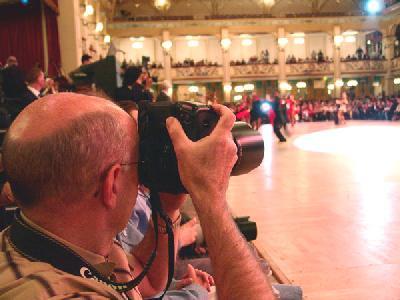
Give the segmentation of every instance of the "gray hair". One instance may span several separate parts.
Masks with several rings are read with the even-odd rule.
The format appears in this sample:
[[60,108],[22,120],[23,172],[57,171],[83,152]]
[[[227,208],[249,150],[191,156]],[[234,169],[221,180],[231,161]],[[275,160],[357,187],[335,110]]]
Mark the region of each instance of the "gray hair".
[[13,192],[21,206],[33,206],[42,199],[55,198],[65,201],[73,201],[94,192],[99,185],[103,176],[109,167],[113,164],[130,158],[133,147],[133,138],[128,136],[126,130],[117,119],[117,115],[106,112],[91,112],[78,117],[68,125],[47,136],[33,141],[24,141],[20,139],[13,139],[7,133],[3,146],[3,159],[5,171]]

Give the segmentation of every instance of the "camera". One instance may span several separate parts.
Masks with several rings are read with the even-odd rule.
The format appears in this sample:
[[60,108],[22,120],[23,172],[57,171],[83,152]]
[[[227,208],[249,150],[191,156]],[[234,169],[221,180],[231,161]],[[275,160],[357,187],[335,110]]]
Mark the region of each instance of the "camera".
[[[171,116],[177,118],[188,138],[193,141],[197,141],[211,134],[219,119],[219,115],[214,111],[212,107],[200,103],[190,102],[179,102],[175,103],[165,102],[161,102],[151,103],[143,100],[139,105],[138,127],[140,140],[139,145],[139,152],[141,163],[139,166],[139,177],[140,183],[153,190],[159,192],[166,192],[176,194],[187,192],[180,179],[176,157],[165,123],[167,118]],[[243,122],[236,122],[232,130],[232,137],[237,147],[238,160],[233,168],[231,175],[237,175],[246,174],[261,164],[264,154],[264,142],[262,136],[256,131],[250,128],[249,125]],[[219,154],[210,152],[210,156]]]

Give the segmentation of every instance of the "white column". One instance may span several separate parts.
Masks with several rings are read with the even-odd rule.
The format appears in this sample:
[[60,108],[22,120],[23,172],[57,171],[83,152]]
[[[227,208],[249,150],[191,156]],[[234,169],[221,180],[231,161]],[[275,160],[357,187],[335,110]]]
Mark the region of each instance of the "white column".
[[[278,50],[278,63],[279,69],[278,82],[278,86],[279,88],[280,84],[287,81],[286,72],[286,57],[285,46],[287,45],[279,45],[279,43],[277,44]],[[284,39],[286,38],[285,29],[281,27],[278,30],[277,34],[278,40],[276,41],[279,41],[279,39]]]
[[[223,69],[223,80],[224,98],[225,102],[231,102],[231,90],[224,87],[227,86],[231,86],[230,65],[230,47],[225,48],[225,50],[220,43],[222,53]],[[226,40],[230,40],[229,33],[228,29],[222,29],[221,32],[221,41],[225,39]]]
[[[169,49],[167,50],[163,48],[164,64],[164,78],[172,84],[172,77],[171,62],[171,58],[170,51],[173,49]],[[170,38],[170,32],[166,30],[162,32],[162,40],[163,42],[172,40]]]
[[386,31],[383,42],[384,52],[384,53],[386,60],[386,72],[384,80],[384,91],[387,96],[391,96],[392,95],[394,90],[394,86],[391,61],[394,57],[394,44],[395,40],[394,36],[387,35],[389,34]]
[[62,68],[67,74],[71,71],[75,69],[80,65],[80,61],[82,54],[82,42],[80,26],[80,15],[79,0],[58,0],[59,8],[58,25],[59,31],[59,35],[61,58]]
[[341,64],[340,43],[335,42],[335,37],[341,36],[341,30],[340,26],[335,26],[333,30],[333,51],[334,71],[334,82],[335,86],[334,93],[334,97],[340,97],[341,91],[341,87],[337,86],[336,83],[337,80],[341,79]]

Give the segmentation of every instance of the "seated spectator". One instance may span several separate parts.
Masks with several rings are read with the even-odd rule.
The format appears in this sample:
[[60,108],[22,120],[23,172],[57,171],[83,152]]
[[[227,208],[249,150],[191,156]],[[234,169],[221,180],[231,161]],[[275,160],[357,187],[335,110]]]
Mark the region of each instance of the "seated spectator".
[[[3,145],[3,163],[14,195],[23,213],[18,215],[19,222],[12,225],[24,224],[21,230],[35,229],[32,233],[39,231],[41,236],[46,236],[48,241],[57,240],[54,247],[61,244],[89,262],[88,273],[79,268],[72,272],[64,268],[63,260],[40,262],[28,259],[14,249],[22,247],[15,239],[15,230],[0,233],[0,264],[2,271],[0,278],[0,296],[12,295],[18,298],[28,294],[31,298],[66,297],[98,297],[120,299],[124,297],[109,285],[80,276],[89,276],[95,271],[106,278],[114,271],[114,278],[120,282],[136,276],[142,269],[154,241],[152,234],[146,235],[140,247],[135,250],[135,256],[127,256],[113,240],[116,234],[125,228],[136,200],[138,180],[137,171],[138,149],[138,138],[134,120],[110,101],[83,95],[58,93],[33,102],[21,113],[10,127]],[[236,160],[236,149],[230,133],[235,119],[228,109],[222,106],[214,106],[215,110],[220,114],[219,122],[211,135],[197,143],[189,141],[177,120],[172,118],[167,120],[167,125],[176,153],[182,181],[190,192],[202,226],[213,266],[219,299],[259,299],[261,294],[264,299],[273,299],[272,288],[231,218],[225,200],[225,193],[232,168]],[[160,235],[158,254],[144,281],[139,286],[144,290],[161,291],[166,282],[166,235]],[[181,201],[170,201],[162,197],[161,204],[169,217],[177,223]],[[49,250],[40,243],[34,243],[28,246],[36,249],[37,253],[45,255]],[[224,160],[214,156],[209,156],[210,150],[214,153],[225,153]],[[161,221],[153,226],[161,232],[166,225]],[[137,290],[129,290],[130,295],[140,299]],[[41,280],[36,280],[39,270]],[[241,257],[239,261],[231,257]],[[14,247],[8,242],[12,239]],[[16,278],[15,268],[19,271]],[[207,168],[211,164],[214,169]]]

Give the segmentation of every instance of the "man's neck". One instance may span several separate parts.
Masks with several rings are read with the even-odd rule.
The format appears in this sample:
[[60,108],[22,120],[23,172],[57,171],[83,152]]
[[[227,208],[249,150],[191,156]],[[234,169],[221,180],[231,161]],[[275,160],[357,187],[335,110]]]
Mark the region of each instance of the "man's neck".
[[41,88],[40,84],[34,83],[32,83],[28,85],[30,86],[30,87],[38,91],[39,93],[41,89]]
[[[28,210],[23,210],[24,215],[30,220],[37,225],[60,238],[76,246],[105,257],[109,254],[115,235],[114,233],[107,234],[106,226],[102,226],[101,222],[93,220],[90,215],[79,217],[79,214],[70,214],[70,216],[57,212],[54,210],[48,210],[44,212],[39,212]],[[102,234],[95,234],[99,232]]]

